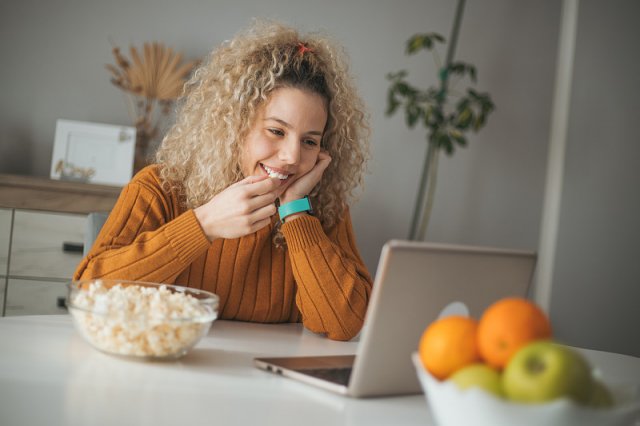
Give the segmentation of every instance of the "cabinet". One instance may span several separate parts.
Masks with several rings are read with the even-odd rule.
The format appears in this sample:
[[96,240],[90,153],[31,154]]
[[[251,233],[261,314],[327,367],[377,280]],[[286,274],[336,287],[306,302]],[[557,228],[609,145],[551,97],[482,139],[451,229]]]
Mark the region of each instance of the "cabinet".
[[87,214],[94,211],[110,211],[114,204],[122,188],[118,187],[53,180],[39,177],[23,176],[0,174],[0,208],[10,208],[72,213],[82,213]]
[[87,215],[62,213],[29,211],[15,209],[12,213],[5,283],[4,315],[48,314],[66,312],[62,303],[66,293],[66,284],[70,279],[77,265],[82,260],[82,253],[63,250],[63,244],[67,242],[82,243]]
[[63,303],[67,293],[67,289],[66,284],[68,280],[61,281],[28,279],[11,277],[7,279],[7,301],[4,316],[29,315],[58,314],[65,314],[67,311]]
[[66,313],[63,302],[66,295],[66,286],[82,256],[81,252],[63,251],[63,243],[68,242],[81,244],[84,240],[87,213],[94,211],[110,211],[122,188],[60,181],[23,176],[0,175],[0,315],[29,315]]

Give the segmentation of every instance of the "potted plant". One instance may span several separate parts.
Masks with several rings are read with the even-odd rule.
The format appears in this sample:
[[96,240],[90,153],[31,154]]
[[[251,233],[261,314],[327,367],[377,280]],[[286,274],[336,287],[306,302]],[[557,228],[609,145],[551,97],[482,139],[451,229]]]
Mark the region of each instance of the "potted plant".
[[433,32],[413,35],[407,42],[406,53],[411,55],[424,50],[431,52],[439,69],[439,86],[425,89],[416,88],[407,81],[408,72],[404,70],[388,74],[391,84],[388,90],[387,113],[388,117],[400,110],[404,111],[407,124],[411,129],[420,123],[427,131],[427,148],[409,234],[409,240],[424,240],[433,204],[437,178],[438,159],[443,149],[447,155],[452,155],[457,147],[466,147],[468,142],[466,134],[471,131],[476,132],[485,125],[488,116],[495,107],[488,93],[481,93],[469,87],[462,93],[456,90],[452,77],[456,77],[460,81],[468,78],[474,84],[477,79],[477,72],[474,65],[461,61],[453,61],[465,0],[459,0],[447,52],[445,64],[438,64],[436,45],[447,42],[442,35]]

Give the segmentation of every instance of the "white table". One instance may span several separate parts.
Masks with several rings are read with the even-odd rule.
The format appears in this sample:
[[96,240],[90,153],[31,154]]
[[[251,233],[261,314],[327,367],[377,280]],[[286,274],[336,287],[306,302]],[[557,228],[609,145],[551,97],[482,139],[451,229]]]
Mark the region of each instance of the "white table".
[[264,372],[253,367],[253,357],[260,356],[339,354],[354,354],[357,343],[332,341],[304,330],[300,324],[266,325],[224,321],[215,321],[208,335],[188,354],[176,362],[149,362],[131,361],[103,354],[89,346],[74,329],[69,315],[8,317],[0,319],[0,425],[114,425],[118,426],[131,425],[266,425],[429,425],[431,420],[424,396],[420,395],[390,398],[358,400],[339,396],[320,389]]
[[[210,332],[188,355],[175,362],[147,362],[131,361],[103,354],[86,344],[73,328],[70,317],[63,315],[0,318],[0,425],[151,425],[279,425],[433,425],[424,395],[359,400],[340,396],[300,383],[255,369],[251,360],[257,356],[340,354],[354,354],[358,343],[332,341],[306,331],[298,324],[268,325],[223,321],[214,322]],[[609,379],[640,384],[640,358],[595,351],[583,351]]]

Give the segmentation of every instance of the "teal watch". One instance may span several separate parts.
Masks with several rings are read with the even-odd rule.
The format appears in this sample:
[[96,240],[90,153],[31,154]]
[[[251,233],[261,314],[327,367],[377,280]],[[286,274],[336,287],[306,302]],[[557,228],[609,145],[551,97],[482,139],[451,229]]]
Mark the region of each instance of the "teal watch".
[[282,205],[278,208],[278,212],[281,220],[284,224],[284,219],[288,216],[298,213],[302,212],[306,212],[312,214],[313,212],[310,200],[307,195],[303,198],[299,199],[286,203]]

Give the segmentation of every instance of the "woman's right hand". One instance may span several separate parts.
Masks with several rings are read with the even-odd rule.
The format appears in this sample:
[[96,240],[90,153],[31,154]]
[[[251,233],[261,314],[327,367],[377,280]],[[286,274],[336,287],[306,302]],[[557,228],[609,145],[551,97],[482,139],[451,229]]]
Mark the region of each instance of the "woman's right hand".
[[279,195],[278,188],[282,182],[277,178],[272,178],[264,176],[250,176],[230,186],[215,196],[211,200],[194,210],[196,217],[209,240],[212,241],[218,238],[232,239],[237,238],[253,233],[269,224],[272,216],[276,213],[275,201]]

